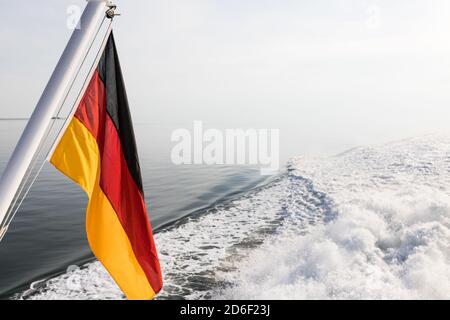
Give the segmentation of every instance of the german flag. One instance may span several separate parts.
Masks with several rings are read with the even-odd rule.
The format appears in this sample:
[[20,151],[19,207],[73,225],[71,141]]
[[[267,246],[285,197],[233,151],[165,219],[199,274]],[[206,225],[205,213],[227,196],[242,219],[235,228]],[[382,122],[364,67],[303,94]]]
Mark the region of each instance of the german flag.
[[108,271],[128,299],[152,299],[162,286],[162,279],[159,261],[146,209],[139,162],[131,118],[123,79],[113,35],[111,33],[98,66],[76,111],[53,154],[49,161],[60,171],[82,187],[89,197],[86,222],[87,237],[93,253]]

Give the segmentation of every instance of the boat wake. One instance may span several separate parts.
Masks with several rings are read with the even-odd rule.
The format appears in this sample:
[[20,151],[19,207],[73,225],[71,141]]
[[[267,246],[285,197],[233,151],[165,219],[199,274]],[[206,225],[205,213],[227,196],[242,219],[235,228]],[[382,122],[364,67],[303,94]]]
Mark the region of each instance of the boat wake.
[[[158,299],[383,299],[450,299],[450,137],[426,136],[373,147],[360,147],[330,158],[296,158],[289,163],[287,173],[268,185],[182,221],[155,235],[164,276],[165,286]],[[30,289],[17,297],[25,299],[122,299],[123,295],[97,261],[81,267],[71,266],[67,272],[57,277],[33,284]]]

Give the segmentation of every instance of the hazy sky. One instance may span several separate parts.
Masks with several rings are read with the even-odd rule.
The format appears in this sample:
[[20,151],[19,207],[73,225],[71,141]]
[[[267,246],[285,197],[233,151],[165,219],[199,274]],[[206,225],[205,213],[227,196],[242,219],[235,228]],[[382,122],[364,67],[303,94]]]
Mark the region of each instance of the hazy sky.
[[[448,0],[345,0],[312,1],[290,0],[117,0],[122,16],[115,20],[115,34],[133,114],[135,121],[167,124],[176,127],[194,120],[203,120],[207,126],[230,127],[281,128],[282,146],[291,153],[331,154],[355,145],[377,143],[437,131],[446,131],[450,121],[450,4]],[[71,33],[66,26],[67,7],[74,4],[84,6],[86,1],[66,0],[20,0],[10,1],[0,0],[2,7],[0,11],[0,117],[26,116],[30,115]]]

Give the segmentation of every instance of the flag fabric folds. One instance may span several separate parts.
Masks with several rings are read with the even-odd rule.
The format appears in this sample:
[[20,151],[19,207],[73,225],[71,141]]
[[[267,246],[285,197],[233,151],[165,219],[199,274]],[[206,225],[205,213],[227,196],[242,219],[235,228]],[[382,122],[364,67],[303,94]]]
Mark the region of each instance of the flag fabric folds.
[[97,68],[76,111],[53,154],[50,161],[57,169],[81,186],[89,198],[86,214],[86,228],[88,241],[94,254],[107,270],[128,299],[152,299],[162,286],[162,279],[159,262],[150,224],[147,216],[141,175],[134,134],[125,88],[113,35],[111,34]]

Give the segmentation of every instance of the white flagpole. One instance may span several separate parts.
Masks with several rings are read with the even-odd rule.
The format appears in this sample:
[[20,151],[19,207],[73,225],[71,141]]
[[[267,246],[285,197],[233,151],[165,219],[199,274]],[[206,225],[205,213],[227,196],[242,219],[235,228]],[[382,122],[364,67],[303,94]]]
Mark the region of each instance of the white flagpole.
[[[55,113],[60,106],[90,46],[94,40],[95,34],[99,25],[104,18],[108,9],[106,0],[88,0],[87,5],[80,19],[79,29],[75,29],[38,103],[20,138],[0,180],[0,226],[2,225],[9,208],[36,153],[43,139]],[[7,230],[6,225],[0,231],[0,242]]]

